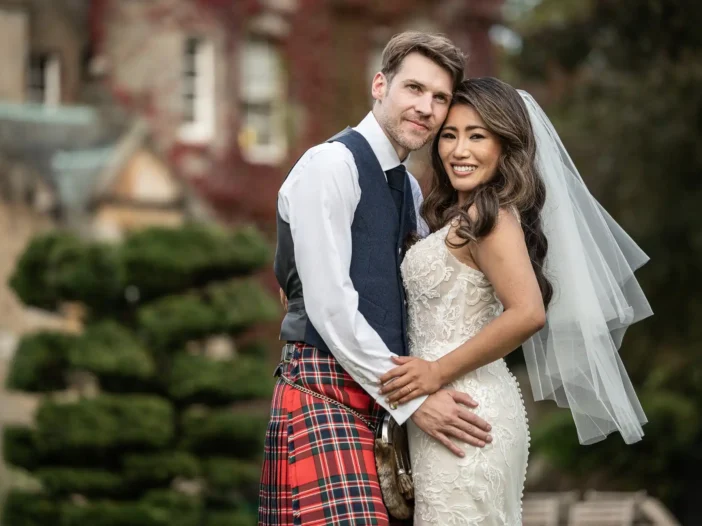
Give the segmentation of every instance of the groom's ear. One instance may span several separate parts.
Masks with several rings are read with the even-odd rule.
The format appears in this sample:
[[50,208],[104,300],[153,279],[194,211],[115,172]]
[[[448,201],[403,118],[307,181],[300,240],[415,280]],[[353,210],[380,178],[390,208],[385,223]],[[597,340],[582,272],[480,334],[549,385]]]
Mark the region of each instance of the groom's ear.
[[389,84],[386,77],[382,72],[377,72],[372,81],[372,96],[374,100],[378,101],[382,101],[386,95]]

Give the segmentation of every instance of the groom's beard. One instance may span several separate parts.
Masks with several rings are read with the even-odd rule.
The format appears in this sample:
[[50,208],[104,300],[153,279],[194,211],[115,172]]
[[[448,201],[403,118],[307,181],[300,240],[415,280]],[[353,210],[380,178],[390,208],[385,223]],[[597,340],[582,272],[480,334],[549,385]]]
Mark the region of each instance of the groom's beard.
[[[385,116],[383,125],[386,132],[395,143],[409,151],[415,151],[420,149],[432,140],[435,134],[432,130],[433,128],[428,118],[415,115],[401,115],[394,119],[389,119]],[[408,129],[410,125],[408,119],[417,122],[427,127],[427,132],[418,132],[414,133]]]

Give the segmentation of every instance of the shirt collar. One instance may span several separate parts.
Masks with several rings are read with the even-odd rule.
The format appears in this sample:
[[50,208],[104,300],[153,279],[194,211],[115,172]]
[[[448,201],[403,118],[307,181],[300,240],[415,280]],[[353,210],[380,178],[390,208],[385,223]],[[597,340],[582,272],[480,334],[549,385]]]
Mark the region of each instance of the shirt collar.
[[402,163],[401,162],[392,144],[381,127],[371,110],[367,115],[354,129],[359,133],[367,140],[378,160],[383,171],[387,171],[402,164],[406,165],[410,157],[409,155]]

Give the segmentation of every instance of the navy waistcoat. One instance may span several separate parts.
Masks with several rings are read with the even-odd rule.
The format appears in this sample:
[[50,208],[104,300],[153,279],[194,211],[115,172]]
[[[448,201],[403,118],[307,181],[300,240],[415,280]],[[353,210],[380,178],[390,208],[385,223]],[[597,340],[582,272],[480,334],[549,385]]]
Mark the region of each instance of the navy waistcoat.
[[[405,179],[402,208],[399,214],[384,173],[371,147],[363,136],[351,128],[347,128],[326,142],[341,142],[352,152],[358,170],[361,195],[351,228],[352,244],[352,255],[350,269],[350,278],[359,296],[358,309],[392,352],[401,355],[408,355],[406,331],[406,301],[400,273],[400,265],[404,256],[406,240],[410,234],[416,231],[416,215],[409,178]],[[304,290],[295,266],[294,247],[289,225],[277,214],[277,243],[274,268],[277,279],[288,299],[288,311],[283,321],[280,336],[281,340],[304,342],[330,353],[329,345],[324,341],[308,318],[304,304]],[[329,250],[327,246],[319,250]]]

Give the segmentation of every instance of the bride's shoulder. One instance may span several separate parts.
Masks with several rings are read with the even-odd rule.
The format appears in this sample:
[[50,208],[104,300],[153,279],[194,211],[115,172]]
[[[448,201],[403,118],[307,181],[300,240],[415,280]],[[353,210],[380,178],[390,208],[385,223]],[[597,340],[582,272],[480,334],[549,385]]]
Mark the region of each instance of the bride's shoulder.
[[[511,223],[516,220],[517,224],[521,224],[520,216],[517,208],[511,205],[500,206],[496,219],[496,225],[506,220]],[[476,205],[474,204],[468,208],[467,213],[471,220],[472,221],[476,221],[479,217],[479,213]]]

